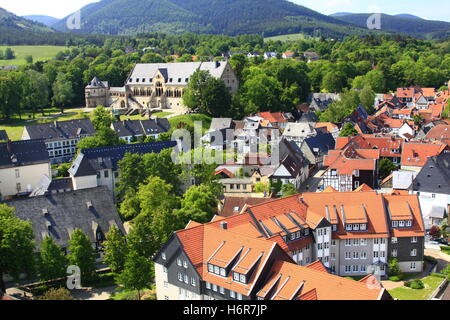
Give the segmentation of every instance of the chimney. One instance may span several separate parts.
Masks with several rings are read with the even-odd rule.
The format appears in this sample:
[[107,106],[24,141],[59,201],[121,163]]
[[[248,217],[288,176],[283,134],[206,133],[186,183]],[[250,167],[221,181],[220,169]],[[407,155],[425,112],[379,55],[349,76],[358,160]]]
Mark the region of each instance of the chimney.
[[221,229],[226,230],[228,229],[228,223],[225,221],[221,221],[220,224]]

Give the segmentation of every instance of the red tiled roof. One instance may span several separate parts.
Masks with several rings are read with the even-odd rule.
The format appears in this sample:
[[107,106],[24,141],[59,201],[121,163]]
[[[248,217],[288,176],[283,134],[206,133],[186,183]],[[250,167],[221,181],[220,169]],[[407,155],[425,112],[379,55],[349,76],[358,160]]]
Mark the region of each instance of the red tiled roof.
[[288,122],[284,117],[282,113],[280,112],[261,112],[257,114],[259,115],[262,119],[263,118],[273,124],[276,123],[284,123]]
[[411,142],[409,143],[404,143],[402,149],[401,165],[406,166],[423,167],[426,163],[429,157],[436,156],[440,154],[449,147],[445,144],[427,143],[423,143]]
[[414,88],[398,88],[397,91],[396,96],[399,98],[413,98],[415,93],[415,92]]
[[438,125],[430,130],[425,137],[425,139],[434,140],[449,140],[450,138],[450,125]]

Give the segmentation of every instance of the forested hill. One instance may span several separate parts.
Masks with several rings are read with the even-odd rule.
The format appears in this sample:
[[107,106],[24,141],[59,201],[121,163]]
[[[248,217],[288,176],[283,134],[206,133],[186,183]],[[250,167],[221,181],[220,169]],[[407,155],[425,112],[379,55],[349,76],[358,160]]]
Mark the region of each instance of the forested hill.
[[43,44],[50,45],[65,45],[68,41],[73,43],[88,42],[101,45],[106,37],[103,35],[77,35],[58,32],[51,28],[41,23],[29,20],[15,15],[7,10],[0,8],[0,45],[39,45]]
[[[102,0],[102,1],[88,5],[81,9],[82,25],[80,33],[131,34],[156,31],[172,33],[182,33],[188,31],[200,33],[221,33],[233,35],[242,34],[261,34],[267,36],[301,32],[309,34],[337,37],[352,34],[359,34],[366,33],[368,29],[363,29],[343,21],[327,16],[285,0],[140,0]],[[57,30],[66,31],[65,18],[54,26]]]
[[[403,14],[404,15],[392,15],[382,14],[381,16],[382,30],[400,33],[404,33],[412,36],[431,39],[434,38],[440,38],[442,39],[450,37],[450,24],[449,22],[425,20],[415,16]],[[340,14],[331,15],[337,19],[363,27],[367,26],[367,20],[371,14],[346,14],[338,13]]]

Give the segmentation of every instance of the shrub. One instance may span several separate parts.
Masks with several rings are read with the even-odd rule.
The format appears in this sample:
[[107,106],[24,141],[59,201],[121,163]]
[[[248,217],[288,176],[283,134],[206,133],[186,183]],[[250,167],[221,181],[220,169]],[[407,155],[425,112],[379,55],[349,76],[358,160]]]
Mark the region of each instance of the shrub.
[[39,300],[73,300],[73,298],[68,290],[64,288],[53,288],[46,291],[41,297],[40,295]]
[[405,282],[405,286],[410,288],[418,290],[419,289],[423,289],[424,287],[424,285],[422,281],[418,279],[414,279],[416,280],[407,281]]
[[390,276],[389,279],[391,281],[397,282],[400,281],[404,278],[403,274],[398,274],[400,275]]

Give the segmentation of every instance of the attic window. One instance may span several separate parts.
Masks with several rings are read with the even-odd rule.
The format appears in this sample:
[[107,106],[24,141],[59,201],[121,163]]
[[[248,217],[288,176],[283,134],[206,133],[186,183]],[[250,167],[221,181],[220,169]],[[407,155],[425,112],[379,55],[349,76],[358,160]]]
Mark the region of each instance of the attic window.
[[235,206],[233,210],[235,211],[233,212],[239,212],[240,208],[241,207],[237,206],[236,207]]
[[42,212],[44,216],[50,215],[49,214],[49,212],[47,208],[43,208],[45,209],[42,209]]
[[178,82],[181,83],[182,79],[180,78],[178,78]]
[[132,81],[131,77],[129,80],[130,84]]
[[89,209],[93,208],[93,205],[91,201],[87,201],[89,202],[86,202],[87,208]]

